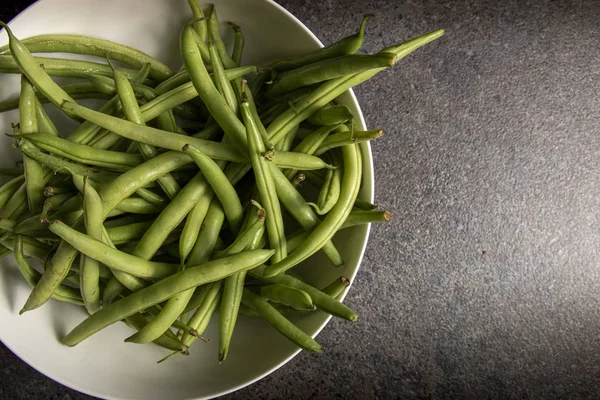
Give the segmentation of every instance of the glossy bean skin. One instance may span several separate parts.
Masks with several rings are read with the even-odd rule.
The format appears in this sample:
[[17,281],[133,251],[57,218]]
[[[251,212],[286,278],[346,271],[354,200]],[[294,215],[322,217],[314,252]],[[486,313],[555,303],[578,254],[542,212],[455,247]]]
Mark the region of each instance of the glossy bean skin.
[[102,309],[82,322],[76,327],[63,339],[63,343],[69,346],[74,346],[93,334],[106,327],[120,320],[167,299],[171,297],[176,293],[208,283],[217,281],[236,272],[253,268],[261,264],[272,256],[273,251],[265,250],[256,250],[242,253],[219,260],[208,262],[201,268],[189,268],[174,275],[164,279],[111,304],[107,307]]
[[340,276],[342,277],[338,278],[330,284],[321,290],[325,294],[334,298],[338,298],[342,294],[346,288],[350,286],[350,280],[344,276]]
[[357,131],[353,132],[349,131],[343,132],[338,132],[331,135],[324,140],[314,152],[315,155],[319,156],[331,149],[355,143],[361,143],[382,137],[384,133],[383,130],[370,130],[368,131]]

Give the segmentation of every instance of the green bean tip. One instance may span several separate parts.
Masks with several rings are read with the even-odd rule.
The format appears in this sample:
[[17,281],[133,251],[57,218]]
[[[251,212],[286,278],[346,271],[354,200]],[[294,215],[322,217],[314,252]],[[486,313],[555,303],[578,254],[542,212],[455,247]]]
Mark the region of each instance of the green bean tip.
[[340,279],[343,284],[347,287],[350,285],[350,281],[347,277],[343,276],[341,276]]

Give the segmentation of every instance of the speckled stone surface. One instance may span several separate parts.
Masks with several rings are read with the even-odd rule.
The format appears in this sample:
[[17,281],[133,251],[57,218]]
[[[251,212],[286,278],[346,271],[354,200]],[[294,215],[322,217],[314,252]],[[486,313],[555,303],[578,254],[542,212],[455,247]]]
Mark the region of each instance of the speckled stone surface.
[[[262,381],[225,398],[232,399],[389,399],[591,399],[600,397],[600,255],[600,2],[591,0],[504,1],[279,0],[327,44],[355,30],[363,14],[373,12],[378,17],[368,24],[367,52],[443,26],[447,36],[403,60],[394,71],[383,73],[355,90],[370,128],[384,128],[388,134],[374,143],[377,202],[395,214],[392,223],[374,227],[363,265],[346,302],[362,316],[354,325],[334,319],[317,338],[327,350],[323,355],[302,354]],[[54,383],[22,362],[4,347],[0,346],[0,399],[83,399],[88,397]],[[29,2],[4,0],[0,8],[0,19],[7,20]]]

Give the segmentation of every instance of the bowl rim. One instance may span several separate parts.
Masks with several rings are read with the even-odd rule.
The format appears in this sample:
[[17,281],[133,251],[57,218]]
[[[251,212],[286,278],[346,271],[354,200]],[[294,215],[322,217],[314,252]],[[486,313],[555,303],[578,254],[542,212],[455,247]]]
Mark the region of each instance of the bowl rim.
[[[69,382],[60,378],[54,377],[51,371],[45,372],[39,369],[36,366],[34,361],[16,351],[7,343],[0,339],[1,342],[17,357],[39,373],[64,386],[81,393],[100,398],[119,400],[125,400],[125,397],[103,397],[104,395],[93,390],[79,388],[74,382]],[[235,392],[251,385],[271,374],[282,367],[298,355],[303,350],[299,348],[286,358],[268,370],[254,378],[209,397],[198,397],[190,398],[190,400],[208,399],[220,397]],[[315,44],[322,48],[325,47],[321,41],[304,23],[288,10],[273,0],[261,0],[275,7],[293,21],[309,35]],[[366,225],[365,237],[357,264],[351,276],[349,276],[350,284],[344,291],[338,300],[343,301],[348,293],[361,266],[369,238],[371,228],[371,224]],[[52,0],[37,0],[24,9],[6,24],[10,27],[16,22],[26,17],[27,12],[35,7],[39,4],[54,1]],[[358,112],[357,118],[358,125],[366,129],[366,125],[363,112],[352,88],[347,91]],[[375,185],[374,174],[374,169],[370,167],[369,176],[364,176],[364,168],[362,180],[371,181],[370,190],[365,193],[368,202],[373,202]],[[360,143],[361,150],[371,166],[373,166],[373,159],[371,146],[369,142]],[[326,327],[332,318],[329,314],[312,336],[314,338]]]

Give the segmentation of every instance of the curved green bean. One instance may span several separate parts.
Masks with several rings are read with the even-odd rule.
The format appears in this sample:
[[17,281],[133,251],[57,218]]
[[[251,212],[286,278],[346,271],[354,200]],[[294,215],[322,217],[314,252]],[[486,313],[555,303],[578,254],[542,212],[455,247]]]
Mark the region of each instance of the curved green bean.
[[349,108],[344,105],[333,105],[329,106],[325,106],[306,119],[306,122],[316,125],[331,125],[342,124],[352,119],[353,115]]
[[328,151],[334,148],[356,143],[360,143],[381,137],[385,134],[383,130],[369,130],[365,131],[353,131],[355,132],[348,131],[335,133],[326,138],[314,153],[314,155],[319,156]]
[[270,258],[273,254],[273,250],[255,250],[241,253],[204,264],[201,268],[189,268],[155,283],[124,298],[109,305],[86,319],[76,327],[63,339],[63,343],[69,346],[74,346],[93,334],[118,321],[165,300],[182,291],[208,283],[217,281],[237,272],[257,267]]
[[297,310],[306,311],[311,311],[316,309],[310,296],[304,291],[288,286],[277,284],[273,284],[265,286],[261,286],[259,290],[259,295],[264,299],[291,307]]

